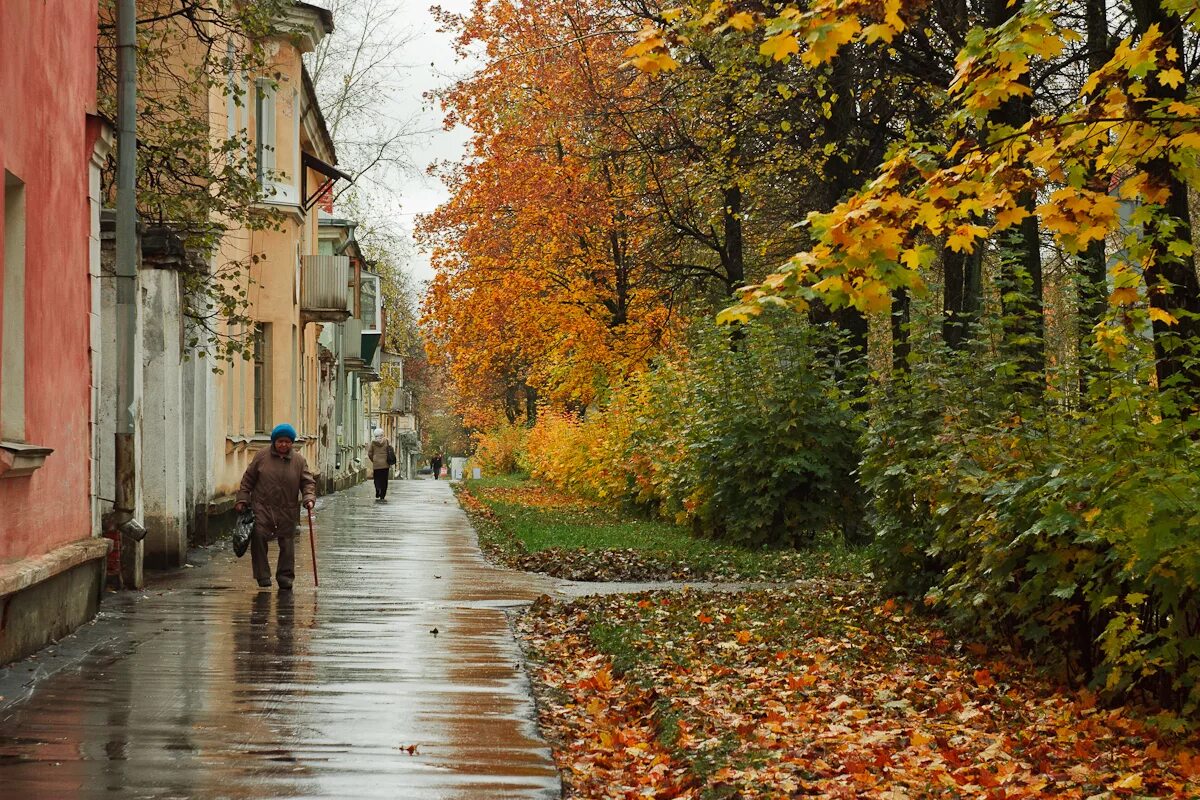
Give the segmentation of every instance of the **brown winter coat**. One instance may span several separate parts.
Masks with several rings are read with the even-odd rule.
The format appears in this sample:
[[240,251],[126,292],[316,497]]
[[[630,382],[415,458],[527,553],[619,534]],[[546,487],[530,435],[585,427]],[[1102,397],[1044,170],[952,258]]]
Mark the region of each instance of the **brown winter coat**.
[[388,469],[390,465],[388,464],[387,459],[388,444],[385,440],[382,444],[373,440],[368,447],[366,455],[371,462],[373,469]]
[[299,504],[315,499],[316,483],[303,456],[293,451],[286,456],[279,455],[272,446],[257,453],[244,473],[236,501],[250,503],[254,512],[256,533],[266,539],[295,536],[298,529]]

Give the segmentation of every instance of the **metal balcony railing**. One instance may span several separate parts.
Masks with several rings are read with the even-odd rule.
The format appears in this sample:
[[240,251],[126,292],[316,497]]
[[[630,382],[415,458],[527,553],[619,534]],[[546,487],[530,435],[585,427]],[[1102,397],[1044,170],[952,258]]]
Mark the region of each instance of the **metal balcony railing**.
[[301,271],[301,311],[305,321],[320,322],[341,322],[349,318],[350,286],[350,258],[346,256],[322,255],[302,256]]

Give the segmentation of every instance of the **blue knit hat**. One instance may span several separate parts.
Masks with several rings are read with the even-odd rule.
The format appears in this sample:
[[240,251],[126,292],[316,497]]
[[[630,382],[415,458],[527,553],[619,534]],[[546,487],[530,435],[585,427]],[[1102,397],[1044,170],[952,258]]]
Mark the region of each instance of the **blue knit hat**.
[[295,442],[297,438],[297,434],[295,429],[291,424],[283,423],[274,427],[271,433],[271,442],[274,443],[279,437],[286,437]]

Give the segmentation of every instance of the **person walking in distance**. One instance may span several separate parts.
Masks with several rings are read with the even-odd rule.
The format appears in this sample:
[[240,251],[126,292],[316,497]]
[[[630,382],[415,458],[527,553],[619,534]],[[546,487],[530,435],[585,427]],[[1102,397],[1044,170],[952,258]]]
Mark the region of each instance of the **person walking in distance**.
[[244,472],[235,507],[239,513],[249,506],[253,509],[255,522],[250,544],[253,574],[260,587],[270,587],[271,573],[267,548],[268,541],[277,540],[279,550],[276,571],[276,580],[281,591],[290,590],[294,581],[295,544],[298,530],[299,504],[311,510],[315,504],[316,483],[304,457],[292,449],[297,435],[292,425],[284,423],[276,426],[271,433],[271,446],[258,452]]
[[431,468],[434,480],[438,480],[439,478],[443,462],[441,454],[439,453],[433,456],[430,461]]
[[374,428],[374,437],[367,450],[367,458],[371,461],[375,488],[375,496],[377,500],[385,500],[388,488],[390,466],[395,463],[395,454],[393,448],[387,442],[383,430],[379,428]]

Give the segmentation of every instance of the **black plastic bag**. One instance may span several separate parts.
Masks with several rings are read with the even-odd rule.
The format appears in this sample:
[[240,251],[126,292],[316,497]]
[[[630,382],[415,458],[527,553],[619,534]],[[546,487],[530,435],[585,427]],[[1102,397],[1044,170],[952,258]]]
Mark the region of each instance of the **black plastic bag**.
[[390,443],[387,447],[387,464],[390,466],[397,464],[397,459],[396,452]]
[[253,512],[248,509],[239,514],[237,521],[232,534],[232,545],[236,556],[240,558],[244,555],[248,548],[255,524]]

